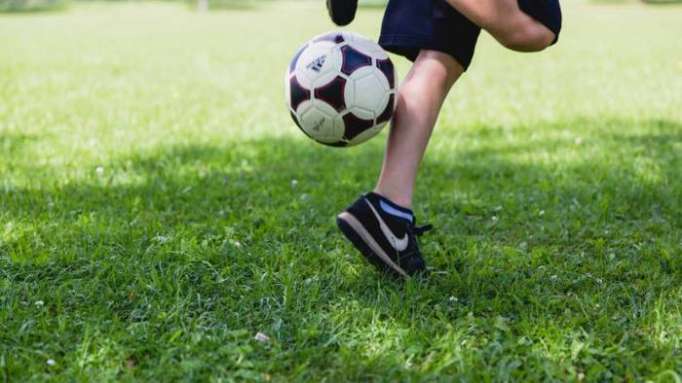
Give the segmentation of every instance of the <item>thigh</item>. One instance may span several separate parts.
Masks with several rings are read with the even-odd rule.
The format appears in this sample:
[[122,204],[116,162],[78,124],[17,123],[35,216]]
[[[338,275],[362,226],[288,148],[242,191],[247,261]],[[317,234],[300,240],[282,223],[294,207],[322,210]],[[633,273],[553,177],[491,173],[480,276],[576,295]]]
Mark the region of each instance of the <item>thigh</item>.
[[[449,4],[475,23],[486,30],[502,44],[511,49],[521,51],[537,51],[545,48],[556,40],[560,28],[561,16],[557,0],[447,0]],[[558,10],[558,27],[556,21],[550,21],[553,16],[555,20]]]
[[476,24],[492,33],[496,31],[504,31],[519,27],[525,21],[524,17],[529,17],[523,13],[520,8],[517,0],[447,0],[448,3]]
[[431,84],[441,86],[445,94],[449,90],[458,78],[462,75],[465,70],[461,63],[451,55],[447,53],[439,51],[427,49],[422,49],[419,54],[405,80],[418,76],[426,76]]

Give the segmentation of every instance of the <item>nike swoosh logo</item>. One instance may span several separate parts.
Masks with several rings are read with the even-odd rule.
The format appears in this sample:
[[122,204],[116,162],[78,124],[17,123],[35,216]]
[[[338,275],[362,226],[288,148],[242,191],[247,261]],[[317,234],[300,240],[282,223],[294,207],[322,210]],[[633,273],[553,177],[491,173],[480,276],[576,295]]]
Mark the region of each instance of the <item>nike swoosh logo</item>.
[[396,251],[401,252],[407,248],[409,240],[407,233],[400,240],[392,231],[389,227],[384,221],[369,200],[368,201],[365,197],[365,201],[368,205],[377,219],[381,230],[384,235],[388,240],[391,245]]

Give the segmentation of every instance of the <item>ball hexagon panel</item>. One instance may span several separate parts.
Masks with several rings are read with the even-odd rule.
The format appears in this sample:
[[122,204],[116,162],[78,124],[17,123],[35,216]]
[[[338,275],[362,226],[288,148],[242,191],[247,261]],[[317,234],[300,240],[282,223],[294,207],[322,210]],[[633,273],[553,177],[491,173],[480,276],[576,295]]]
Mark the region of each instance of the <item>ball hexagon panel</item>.
[[376,122],[378,124],[386,123],[387,122],[392,118],[395,106],[395,99],[394,94],[390,94],[388,98],[389,99],[385,108],[383,112],[377,117]]
[[393,64],[391,60],[387,58],[388,59],[382,60],[377,60],[376,63],[377,66],[385,76],[388,80],[390,89],[395,89],[395,70]]
[[343,117],[343,121],[345,125],[345,131],[343,135],[343,139],[350,141],[365,131],[369,129],[374,125],[374,121],[361,118],[352,113],[348,113]]
[[328,41],[336,43],[336,44],[340,44],[344,42],[345,40],[342,32],[332,32],[324,34],[318,36],[313,39],[314,42]]
[[301,109],[298,113],[301,128],[306,131],[308,135],[320,142],[325,144],[337,142],[343,138],[344,132],[344,123],[340,115],[330,106],[322,101],[312,100],[301,105]]
[[295,113],[290,111],[291,118],[292,118],[296,125],[304,134],[310,138],[312,138],[301,126]]
[[341,47],[340,52],[341,50],[342,55],[342,63],[341,72],[347,75],[350,75],[360,68],[366,66],[372,66],[372,58],[355,49],[348,45]]
[[366,55],[376,59],[388,59],[388,55],[378,44],[373,41],[366,38],[361,35],[354,33],[343,33],[346,37],[347,44],[356,50]]
[[378,69],[372,66],[357,69],[348,79],[348,83],[345,89],[345,97],[348,109],[361,118],[366,119],[373,119],[380,115],[384,110],[388,101],[387,95],[390,91],[388,81]]
[[368,140],[373,137],[381,131],[385,125],[385,123],[381,123],[363,131],[348,142],[348,146],[353,146],[359,144]]
[[306,48],[307,48],[308,44],[304,44],[297,52],[292,59],[289,66],[288,72],[289,76],[295,69],[298,61],[301,55]]
[[324,101],[339,112],[345,111],[346,107],[344,92],[346,84],[346,80],[340,76],[337,77],[327,84],[314,90],[314,94],[315,98]]
[[336,77],[341,69],[342,61],[342,57],[341,52],[335,43],[327,41],[323,41],[310,44],[303,51],[297,61],[294,72],[300,84],[307,89],[325,85]]
[[291,110],[296,111],[302,102],[310,100],[311,96],[311,91],[303,87],[298,81],[297,76],[292,76],[289,81],[289,105]]

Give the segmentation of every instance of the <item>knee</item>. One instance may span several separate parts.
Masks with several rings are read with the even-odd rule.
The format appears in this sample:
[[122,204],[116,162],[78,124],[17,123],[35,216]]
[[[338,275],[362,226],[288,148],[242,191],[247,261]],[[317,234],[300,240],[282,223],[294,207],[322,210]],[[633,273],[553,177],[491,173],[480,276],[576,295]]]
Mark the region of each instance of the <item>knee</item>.
[[411,83],[417,86],[423,85],[435,90],[439,90],[444,93],[447,93],[451,87],[464,70],[462,66],[452,57],[444,53],[430,50],[422,50],[416,60],[412,69],[408,74],[403,85]]
[[502,44],[509,49],[522,52],[534,52],[541,51],[550,46],[555,39],[554,33],[544,26],[538,23],[531,23],[518,27],[505,33],[501,33],[495,36]]

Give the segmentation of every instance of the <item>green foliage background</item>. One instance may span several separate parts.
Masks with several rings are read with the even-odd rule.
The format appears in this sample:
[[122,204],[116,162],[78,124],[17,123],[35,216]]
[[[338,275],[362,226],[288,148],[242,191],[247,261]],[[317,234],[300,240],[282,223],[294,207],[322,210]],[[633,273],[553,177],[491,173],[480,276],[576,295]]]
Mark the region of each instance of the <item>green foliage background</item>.
[[0,12],[34,12],[47,11],[62,10],[67,8],[71,0],[0,0]]

